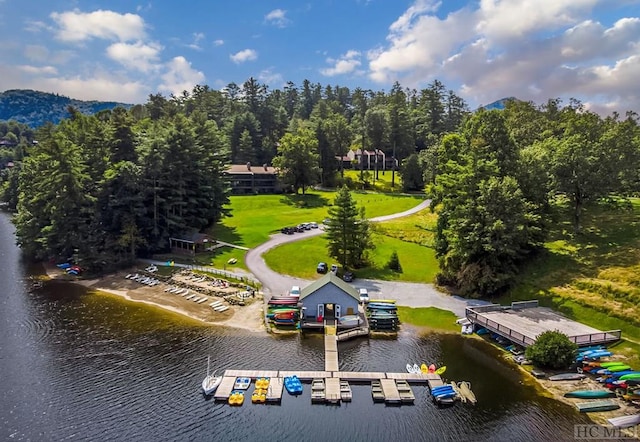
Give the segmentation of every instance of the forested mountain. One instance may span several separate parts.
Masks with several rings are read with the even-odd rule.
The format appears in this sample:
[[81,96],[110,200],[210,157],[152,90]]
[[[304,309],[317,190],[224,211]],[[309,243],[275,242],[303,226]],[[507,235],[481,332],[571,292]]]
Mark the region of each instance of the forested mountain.
[[0,121],[6,121],[13,120],[28,125],[34,129],[48,122],[58,124],[62,119],[70,117],[68,110],[70,106],[84,114],[90,115],[106,109],[112,109],[118,106],[128,108],[132,105],[114,102],[88,101],[78,100],[55,94],[29,90],[8,90],[0,93]]
[[240,86],[232,82],[222,92],[203,85],[177,96],[150,95],[147,103],[85,115],[70,105],[68,118],[55,125],[47,124],[34,131],[15,122],[0,124],[4,168],[0,175],[2,197],[16,212],[17,239],[26,254],[37,259],[57,259],[75,256],[86,268],[105,271],[132,262],[136,257],[166,250],[169,237],[205,231],[227,214],[229,186],[224,173],[229,163],[274,164],[285,186],[296,191],[317,184],[329,187],[350,184],[341,174],[347,152],[365,149],[368,156],[376,150],[392,161],[392,177],[399,172],[404,190],[426,190],[439,216],[434,245],[440,264],[439,281],[470,297],[493,294],[509,286],[521,263],[538,250],[546,238],[552,205],[562,198],[572,206],[574,231],[580,233],[583,206],[595,200],[640,194],[640,131],[637,113],[600,117],[575,100],[566,105],[554,98],[542,105],[507,99],[503,110],[484,110],[471,113],[463,100],[437,80],[421,90],[405,89],[397,83],[387,92],[314,84],[308,81],[272,90],[252,77]]

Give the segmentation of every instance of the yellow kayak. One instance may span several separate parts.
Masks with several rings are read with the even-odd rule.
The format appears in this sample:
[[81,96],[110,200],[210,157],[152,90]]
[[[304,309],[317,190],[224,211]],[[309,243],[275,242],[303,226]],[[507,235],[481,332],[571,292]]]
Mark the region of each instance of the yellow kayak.
[[425,374],[429,372],[428,367],[425,363],[422,363],[420,367],[421,372]]

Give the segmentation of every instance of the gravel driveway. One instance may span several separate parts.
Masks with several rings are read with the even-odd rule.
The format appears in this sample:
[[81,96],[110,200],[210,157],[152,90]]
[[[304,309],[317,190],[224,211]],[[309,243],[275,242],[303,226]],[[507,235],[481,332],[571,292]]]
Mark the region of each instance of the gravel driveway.
[[[464,316],[466,306],[486,304],[485,301],[471,300],[445,294],[437,290],[433,284],[412,283],[361,279],[356,279],[353,284],[357,288],[367,288],[371,298],[395,299],[398,305],[413,307],[427,307],[431,306],[450,311],[461,317]],[[253,275],[262,283],[266,298],[276,294],[286,294],[293,285],[305,286],[313,281],[276,273],[267,266],[262,255],[273,248],[283,244],[323,234],[323,229],[319,228],[291,235],[275,234],[266,242],[248,251],[245,258],[246,265]],[[380,222],[407,216],[425,209],[429,206],[431,200],[426,200],[415,207],[404,212],[369,219],[372,222]]]

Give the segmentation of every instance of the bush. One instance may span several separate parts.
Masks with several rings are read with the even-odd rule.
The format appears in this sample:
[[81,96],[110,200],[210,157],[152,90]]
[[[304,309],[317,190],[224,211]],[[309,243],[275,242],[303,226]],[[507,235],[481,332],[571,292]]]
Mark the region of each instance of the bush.
[[575,360],[578,346],[574,343],[564,334],[558,331],[547,331],[538,336],[535,343],[527,348],[524,356],[537,366],[555,369],[568,368]]
[[393,251],[393,252],[387,264],[387,267],[393,271],[400,273],[402,273],[402,269],[397,252],[398,251]]

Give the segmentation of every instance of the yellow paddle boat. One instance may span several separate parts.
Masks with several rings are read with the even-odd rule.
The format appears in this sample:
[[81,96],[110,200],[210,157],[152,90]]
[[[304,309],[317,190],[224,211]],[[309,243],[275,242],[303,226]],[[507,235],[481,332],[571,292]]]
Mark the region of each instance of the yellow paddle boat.
[[268,389],[270,383],[270,379],[268,378],[263,377],[261,378],[256,379],[255,386],[256,384],[256,389],[260,389],[264,390]]
[[267,390],[261,389],[256,389],[253,393],[251,399],[253,403],[265,403],[266,401],[266,396]]
[[234,390],[231,394],[228,399],[228,404],[231,405],[237,405],[239,406],[243,404],[244,400],[244,393],[243,391]]

